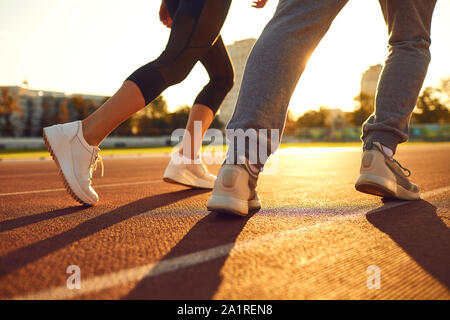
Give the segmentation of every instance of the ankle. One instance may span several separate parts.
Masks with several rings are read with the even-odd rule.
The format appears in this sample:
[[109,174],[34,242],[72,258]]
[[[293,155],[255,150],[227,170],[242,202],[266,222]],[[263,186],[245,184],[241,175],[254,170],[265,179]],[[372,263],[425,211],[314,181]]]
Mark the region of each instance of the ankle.
[[98,147],[101,141],[98,141],[98,139],[95,139],[95,137],[90,129],[89,123],[88,123],[86,120],[86,119],[81,121],[81,126],[82,134],[86,142],[91,146],[93,146]]

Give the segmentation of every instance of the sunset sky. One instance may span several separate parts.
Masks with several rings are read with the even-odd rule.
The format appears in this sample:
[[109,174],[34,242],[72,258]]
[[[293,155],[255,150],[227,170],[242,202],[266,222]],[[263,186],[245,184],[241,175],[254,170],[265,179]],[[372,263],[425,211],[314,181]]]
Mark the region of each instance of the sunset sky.
[[[28,79],[31,89],[112,95],[126,77],[138,67],[156,58],[165,47],[169,33],[168,29],[160,23],[158,15],[160,1],[156,0],[16,0],[12,1],[0,0],[0,85],[19,85],[24,79]],[[290,109],[297,114],[325,105],[334,108],[352,110],[354,106],[353,98],[359,91],[361,75],[369,66],[383,62],[387,53],[387,34],[378,0],[350,1],[336,20],[310,60],[291,101]],[[252,37],[257,38],[272,15],[278,1],[270,0],[264,9],[251,8],[252,0],[237,0],[233,3],[222,33],[226,45],[238,40]],[[442,77],[450,77],[450,0],[440,0],[437,5],[432,24],[432,59],[425,85],[436,85]],[[191,104],[198,92],[207,81],[207,74],[198,64],[184,82],[163,92],[172,111],[182,104]]]

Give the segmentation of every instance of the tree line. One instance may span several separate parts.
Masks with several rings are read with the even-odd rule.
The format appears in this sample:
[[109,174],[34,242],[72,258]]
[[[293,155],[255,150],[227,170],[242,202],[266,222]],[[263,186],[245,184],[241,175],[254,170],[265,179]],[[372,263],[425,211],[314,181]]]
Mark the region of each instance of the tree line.
[[[423,89],[419,97],[414,111],[411,118],[411,124],[450,123],[450,78],[442,79],[438,87],[427,87]],[[311,110],[306,112],[296,120],[290,115],[288,115],[286,130],[298,128],[324,128],[331,127],[332,123],[329,120],[330,109],[322,105],[318,110]],[[356,107],[354,111],[345,113],[343,121],[348,125],[360,127],[368,117],[373,113],[375,100],[374,96],[361,93],[355,97]]]

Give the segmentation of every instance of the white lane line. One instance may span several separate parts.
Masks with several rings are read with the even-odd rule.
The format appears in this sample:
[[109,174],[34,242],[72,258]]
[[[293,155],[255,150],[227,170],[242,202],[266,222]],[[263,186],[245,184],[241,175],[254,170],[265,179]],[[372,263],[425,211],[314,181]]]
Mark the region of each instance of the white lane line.
[[435,195],[443,193],[450,192],[450,186],[446,186],[448,187],[444,187],[428,191],[424,193],[421,193],[421,197],[424,198],[428,198]]
[[0,178],[1,179],[7,180],[17,178],[25,178],[25,179],[29,177],[39,176],[48,178],[49,177],[57,177],[59,173],[55,172],[40,172],[38,173],[19,174],[3,175],[1,175]]
[[[142,279],[156,276],[213,260],[228,255],[231,251],[234,253],[239,252],[243,252],[262,245],[281,241],[285,241],[287,237],[293,236],[322,227],[340,220],[347,220],[359,216],[365,215],[369,209],[361,209],[354,213],[336,217],[331,220],[307,226],[284,231],[276,232],[257,237],[253,239],[230,243],[204,250],[157,262],[104,275],[91,278],[86,280],[82,280],[81,284],[82,288],[78,290],[70,290],[66,286],[62,286],[11,298],[14,300],[28,300],[69,299],[82,295],[114,287],[128,283],[141,281]],[[390,202],[378,208],[374,208],[371,212],[378,212],[411,203],[410,201],[398,201],[394,202]],[[425,198],[450,191],[450,186],[424,192],[421,197]],[[309,259],[305,259],[301,264],[307,264],[317,259],[317,257]]]
[[[162,152],[160,153],[149,153],[151,154],[144,153],[140,154],[110,155],[103,155],[101,159],[108,160],[112,160],[135,159],[158,158],[162,158],[171,157],[169,152],[166,153]],[[53,161],[52,157],[49,155],[47,156],[27,158],[0,158],[0,163],[15,163],[26,162]]]
[[[106,184],[94,185],[95,188],[112,187],[124,186],[135,185],[146,184],[163,182],[162,178],[157,180],[153,180],[134,182],[129,182],[110,184]],[[2,196],[7,196],[20,195],[29,194],[44,193],[53,192],[66,191],[66,189],[64,188],[56,188],[54,189],[48,189],[38,190],[26,191],[18,192],[4,193],[0,194],[0,198]]]

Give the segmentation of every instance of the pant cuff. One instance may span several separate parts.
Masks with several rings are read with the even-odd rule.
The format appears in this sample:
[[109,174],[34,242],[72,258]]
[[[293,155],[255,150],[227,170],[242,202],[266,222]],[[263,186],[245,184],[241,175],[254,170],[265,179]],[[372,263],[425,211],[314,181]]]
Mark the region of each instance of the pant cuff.
[[384,131],[372,131],[364,140],[364,148],[370,148],[372,143],[374,142],[378,142],[389,148],[395,153],[396,151],[397,145],[402,142],[402,139],[396,135],[392,133]]

